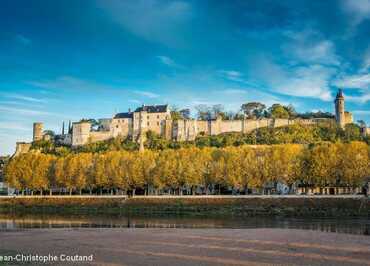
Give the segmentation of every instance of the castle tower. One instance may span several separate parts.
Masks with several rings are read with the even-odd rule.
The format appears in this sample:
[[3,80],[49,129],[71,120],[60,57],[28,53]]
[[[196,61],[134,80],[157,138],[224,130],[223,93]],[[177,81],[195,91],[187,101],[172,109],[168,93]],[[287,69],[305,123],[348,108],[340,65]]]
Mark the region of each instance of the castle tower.
[[342,89],[339,89],[334,102],[335,104],[335,118],[338,125],[342,128],[346,127],[345,126],[345,115],[344,98]]
[[91,124],[92,123],[84,121],[86,122],[79,122],[73,123],[72,128],[72,146],[78,146],[87,144],[89,141],[91,128]]
[[38,141],[43,139],[43,123],[37,122],[33,124],[33,141]]

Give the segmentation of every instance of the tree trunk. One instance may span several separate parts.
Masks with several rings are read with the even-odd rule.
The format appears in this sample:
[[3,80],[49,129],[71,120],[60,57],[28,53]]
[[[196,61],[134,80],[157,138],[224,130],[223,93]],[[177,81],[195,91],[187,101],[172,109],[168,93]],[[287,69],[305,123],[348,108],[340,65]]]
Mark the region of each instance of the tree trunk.
[[69,194],[71,197],[72,193],[72,188],[70,188],[69,190]]
[[80,195],[82,195],[82,189],[80,189],[79,192]]
[[40,195],[43,196],[43,190],[41,188],[40,193]]
[[31,192],[31,196],[33,196],[33,189]]
[[135,196],[136,190],[137,189],[133,189],[132,194],[133,198]]
[[92,195],[92,190],[90,186],[89,190],[89,194]]
[[52,196],[52,188],[50,188],[49,195]]

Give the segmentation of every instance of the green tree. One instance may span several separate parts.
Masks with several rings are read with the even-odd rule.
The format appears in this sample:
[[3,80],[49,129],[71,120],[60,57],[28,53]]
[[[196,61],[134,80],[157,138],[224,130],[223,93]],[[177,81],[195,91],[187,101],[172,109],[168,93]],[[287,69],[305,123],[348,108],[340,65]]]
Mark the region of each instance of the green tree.
[[273,104],[269,109],[269,111],[272,117],[275,118],[288,119],[290,117],[289,113],[285,107],[279,104]]

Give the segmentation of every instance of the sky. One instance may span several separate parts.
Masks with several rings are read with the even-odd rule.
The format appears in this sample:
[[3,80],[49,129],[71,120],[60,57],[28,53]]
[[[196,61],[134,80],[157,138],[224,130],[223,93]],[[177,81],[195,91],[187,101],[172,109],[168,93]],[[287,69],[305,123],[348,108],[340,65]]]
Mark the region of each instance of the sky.
[[291,104],[300,112],[313,111],[334,111],[333,100],[338,87],[344,89],[347,110],[353,112],[355,121],[363,120],[370,125],[370,0],[282,0],[200,1],[124,0],[90,0],[36,1],[0,0],[0,154],[10,154],[14,152],[16,141],[30,141],[32,137],[32,123],[36,121],[45,122],[45,128],[61,133],[62,121],[77,121],[83,118],[110,118],[117,112],[123,112],[144,104],[169,104],[173,106],[192,108],[200,104],[223,104],[227,110],[238,111],[243,102],[258,101],[270,105],[274,103]]

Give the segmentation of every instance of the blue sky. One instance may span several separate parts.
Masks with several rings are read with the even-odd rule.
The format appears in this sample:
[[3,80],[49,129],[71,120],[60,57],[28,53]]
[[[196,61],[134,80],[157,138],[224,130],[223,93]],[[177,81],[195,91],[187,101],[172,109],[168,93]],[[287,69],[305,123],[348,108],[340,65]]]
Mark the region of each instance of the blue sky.
[[363,0],[253,1],[169,1],[151,0],[119,1],[113,0],[69,1],[33,1],[1,0],[0,8],[0,154],[13,153],[16,141],[30,141],[32,136],[32,121],[43,121],[46,127],[59,132],[63,121],[110,117],[117,111],[124,111],[142,104],[158,104],[167,103],[181,107],[193,107],[199,104],[223,104],[226,109],[237,111],[242,103],[250,101],[259,101],[269,105],[277,102],[294,105],[298,111],[320,110],[333,112],[333,99],[337,88],[344,88],[346,99],[346,109],[354,113],[355,120],[363,119],[370,124],[370,0]]

